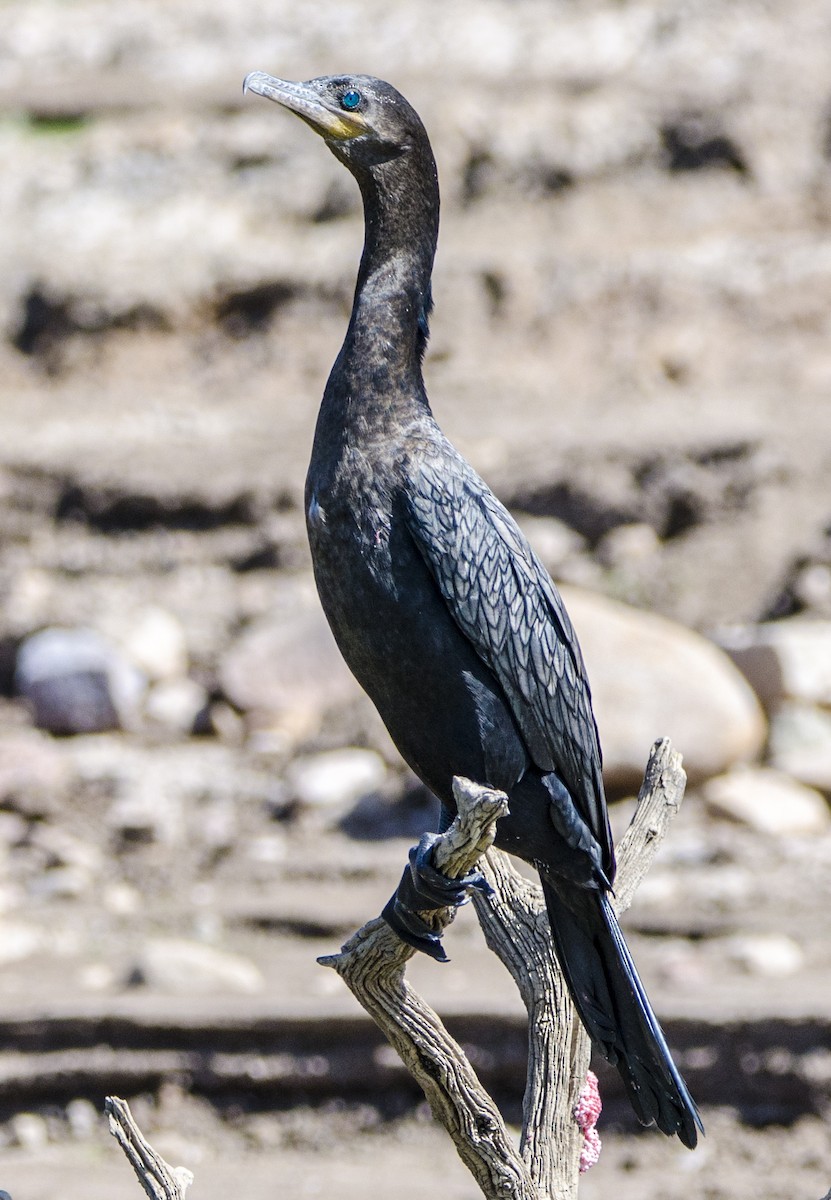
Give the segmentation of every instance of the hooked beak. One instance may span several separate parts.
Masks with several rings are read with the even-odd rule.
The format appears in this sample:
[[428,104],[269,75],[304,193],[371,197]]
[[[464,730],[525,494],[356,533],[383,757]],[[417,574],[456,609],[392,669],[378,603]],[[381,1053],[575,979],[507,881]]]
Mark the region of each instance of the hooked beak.
[[243,94],[250,91],[280,104],[299,116],[324,138],[342,141],[357,137],[366,132],[366,124],[360,115],[328,107],[317,92],[307,84],[283,80],[255,70],[247,75],[243,83]]

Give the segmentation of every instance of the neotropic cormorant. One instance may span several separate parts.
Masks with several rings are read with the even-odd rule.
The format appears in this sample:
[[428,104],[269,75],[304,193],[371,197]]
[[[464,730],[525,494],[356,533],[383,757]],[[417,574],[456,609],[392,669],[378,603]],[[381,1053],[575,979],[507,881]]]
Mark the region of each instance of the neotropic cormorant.
[[[443,435],[432,416],[422,377],[440,207],[436,170],[428,137],[415,110],[391,85],[366,75],[326,77],[295,84],[254,71],[244,88],[279,103],[307,122],[356,178],[364,200],[365,240],[349,328],[324,392],[306,484],[307,526],[320,599],[344,658],[376,706],[404,759],[441,801],[445,824],[453,814],[452,777],[461,775],[507,792],[511,813],[498,823],[496,845],[534,865],[540,873],[556,952],[581,1019],[597,1049],[618,1068],[637,1117],[695,1147],[700,1118],[648,1002],[608,898],[616,869],[601,775],[601,753],[581,651],[560,595],[510,515]],[[442,952],[406,910],[420,905],[400,892],[384,913],[405,939],[441,958]],[[429,853],[420,861],[430,895]]]

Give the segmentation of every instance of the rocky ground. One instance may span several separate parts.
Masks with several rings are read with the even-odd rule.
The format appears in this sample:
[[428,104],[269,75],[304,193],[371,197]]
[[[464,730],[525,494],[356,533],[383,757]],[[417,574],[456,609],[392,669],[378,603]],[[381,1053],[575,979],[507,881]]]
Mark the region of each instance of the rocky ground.
[[[0,1186],[17,1200],[138,1193],[96,1116],[107,1090],[130,1096],[162,1152],[193,1167],[201,1195],[329,1192],[364,1194],[367,1185],[472,1196],[473,1185],[335,978],[314,962],[383,905],[432,807],[341,665],[316,606],[302,524],[302,484],[318,395],[344,329],[362,232],[354,184],[304,126],[239,87],[251,68],[297,77],[355,68],[391,78],[422,111],[438,156],[444,203],[427,380],[438,420],[516,513],[566,593],[592,674],[617,829],[624,827],[651,741],[668,734],[686,757],[689,798],[627,921],[635,956],[706,1116],[709,1138],[692,1157],[653,1136],[633,1137],[612,1078],[604,1079],[606,1150],[581,1195],[820,1198],[831,1184],[829,1112],[831,833],[831,339],[829,11],[817,0],[775,6],[487,0],[476,5],[365,0],[317,5],[197,3],[6,0],[0,32],[0,260],[0,1099]],[[415,962],[412,975],[457,1031],[513,1120],[522,1088],[522,1020],[518,1002],[464,912],[449,935],[450,968]]]

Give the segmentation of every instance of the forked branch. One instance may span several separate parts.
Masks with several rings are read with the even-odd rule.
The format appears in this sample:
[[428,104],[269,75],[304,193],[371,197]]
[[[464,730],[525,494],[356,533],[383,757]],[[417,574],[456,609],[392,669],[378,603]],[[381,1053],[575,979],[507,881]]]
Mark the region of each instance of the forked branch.
[[[578,1021],[553,954],[540,888],[519,874],[503,854],[491,849],[496,822],[507,810],[507,798],[501,793],[458,778],[453,784],[459,815],[432,851],[434,867],[450,878],[460,878],[478,865],[495,891],[490,897],[475,894],[477,912],[490,948],[502,959],[518,985],[529,1015],[529,1059],[520,1148],[516,1148],[492,1099],[479,1082],[461,1048],[449,1035],[437,1015],[404,979],[405,967],[414,952],[379,917],[367,923],[334,955],[318,960],[338,972],[389,1040],[424,1091],[436,1118],[443,1124],[488,1200],[575,1200],[584,1140],[573,1111],[586,1080],[589,1058],[589,1040]],[[686,779],[679,756],[666,739],[654,745],[633,820],[619,847],[616,904],[619,913],[628,907],[682,802]],[[123,1100],[107,1099],[112,1128],[151,1200],[181,1200],[192,1177],[182,1168],[172,1169],[155,1153],[137,1129]],[[424,914],[439,932],[452,920],[455,910],[446,909]]]
[[[521,1143],[518,1151],[460,1048],[449,1036],[436,1015],[404,980],[404,967],[413,953],[383,922],[372,921],[347,942],[340,954],[320,961],[336,969],[391,1042],[426,1093],[435,1116],[445,1125],[459,1153],[489,1199],[522,1193],[568,1200],[575,1198],[585,1141],[573,1113],[586,1083],[590,1053],[589,1040],[577,1018],[553,952],[540,888],[519,874],[505,855],[489,848],[505,796],[459,778],[453,784],[460,815],[434,849],[434,865],[454,879],[478,864],[495,892],[490,898],[475,892],[474,901],[489,946],[504,962],[517,984],[529,1015],[529,1058]],[[686,780],[679,756],[666,739],[654,745],[633,820],[619,847],[617,911],[626,909],[653,859],[682,800]],[[433,914],[438,930],[452,921],[453,910]]]

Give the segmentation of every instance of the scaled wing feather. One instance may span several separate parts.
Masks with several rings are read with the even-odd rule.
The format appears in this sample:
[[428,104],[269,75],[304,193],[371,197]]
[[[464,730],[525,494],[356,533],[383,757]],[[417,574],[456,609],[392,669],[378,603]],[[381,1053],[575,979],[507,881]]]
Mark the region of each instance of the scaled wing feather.
[[445,441],[441,454],[422,456],[407,463],[406,495],[408,529],[431,571],[455,621],[500,682],[535,765],[545,772],[556,771],[567,787],[579,811],[603,850],[604,858],[611,857],[611,843],[600,775],[601,755],[588,682],[579,646],[560,595],[511,516],[464,460]]

